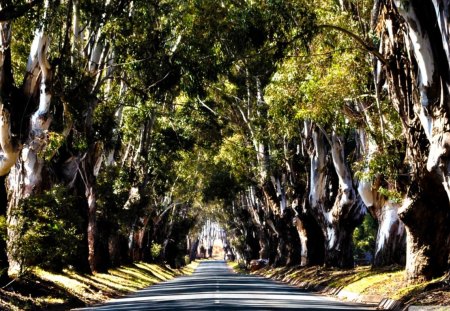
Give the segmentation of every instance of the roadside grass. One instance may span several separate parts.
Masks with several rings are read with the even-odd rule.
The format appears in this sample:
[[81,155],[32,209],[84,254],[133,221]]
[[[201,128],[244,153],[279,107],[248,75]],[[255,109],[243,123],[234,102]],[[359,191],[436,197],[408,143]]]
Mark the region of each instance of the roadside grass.
[[177,276],[191,274],[199,263],[193,262],[181,269],[172,269],[167,266],[138,262],[131,265],[111,269],[106,273],[82,274],[65,268],[61,273],[55,273],[38,268],[34,268],[28,273],[4,289],[0,289],[0,309],[9,311],[24,310],[67,310],[71,308],[81,307],[102,302],[163,281],[169,280]]
[[248,271],[243,263],[236,261],[227,261],[227,264],[231,269],[240,274],[247,274],[248,272]]
[[[450,305],[450,287],[448,283],[449,275],[427,282],[411,285],[406,282],[404,268],[399,266],[392,266],[380,268],[373,268],[370,266],[362,266],[352,269],[344,270],[319,266],[303,267],[295,266],[293,267],[280,267],[278,268],[266,267],[251,273],[254,274],[260,275],[307,289],[314,289],[318,286],[326,287],[329,289],[343,290],[357,294],[374,297],[395,299],[400,301],[406,305]],[[249,271],[245,269],[239,268],[237,263],[229,263],[230,266],[240,273],[250,273]]]

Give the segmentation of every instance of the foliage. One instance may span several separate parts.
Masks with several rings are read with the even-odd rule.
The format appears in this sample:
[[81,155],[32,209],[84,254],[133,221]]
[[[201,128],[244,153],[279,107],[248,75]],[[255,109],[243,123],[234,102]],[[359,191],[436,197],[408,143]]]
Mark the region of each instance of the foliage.
[[59,148],[63,145],[65,137],[61,134],[56,132],[51,131],[47,133],[48,138],[47,139],[47,143],[42,151],[40,155],[44,160],[49,161],[53,158],[58,151]]
[[6,241],[7,235],[7,224],[6,217],[2,215],[0,217],[0,240]]
[[162,245],[157,243],[153,243],[150,250],[152,258],[155,260],[160,256],[162,249]]
[[370,214],[366,214],[364,218],[363,223],[358,227],[354,230],[353,236],[354,252],[356,259],[365,259],[368,255],[370,259],[374,257],[375,245],[377,234],[377,223]]
[[[239,199],[251,186],[258,193],[270,175],[279,176],[290,201],[297,200],[308,191],[308,166],[300,124],[305,120],[317,122],[327,131],[347,131],[364,126],[384,149],[354,165],[358,178],[371,180],[381,175],[388,185],[379,191],[393,200],[399,199],[396,185],[404,147],[392,147],[384,142],[399,136],[400,121],[386,100],[375,106],[371,76],[372,59],[342,32],[321,28],[316,25],[330,24],[343,27],[366,39],[371,7],[370,1],[340,1],[322,0],[314,2],[299,0],[215,1],[137,0],[133,1],[50,1],[51,7],[45,20],[41,7],[14,21],[12,46],[12,67],[17,86],[21,84],[34,28],[42,24],[52,39],[49,52],[53,78],[49,87],[52,94],[52,125],[45,138],[46,145],[39,155],[52,175],[47,183],[67,182],[71,187],[55,186],[49,191],[31,196],[21,203],[17,212],[18,246],[12,248],[26,265],[36,264],[57,269],[67,264],[76,249],[66,250],[59,245],[79,245],[82,232],[77,214],[88,215],[70,200],[89,189],[95,192],[94,210],[103,251],[107,257],[109,237],[116,234],[125,241],[138,232],[151,235],[143,252],[154,257],[171,256],[179,262],[183,261],[185,236],[194,226],[194,221],[213,215],[232,233],[236,247],[243,252],[257,235],[250,216]],[[355,233],[355,244],[359,252],[368,251],[371,245],[372,226],[366,221]],[[27,139],[25,116],[37,107],[35,98],[27,104],[26,110],[14,123],[21,125],[20,135]],[[104,146],[99,174],[93,174],[92,152],[97,145]],[[73,32],[73,10],[78,3],[82,42],[76,42]],[[104,50],[99,64],[93,64],[91,54],[98,48]],[[66,175],[67,163],[75,163],[71,177]],[[54,246],[44,249],[44,242]]]
[[394,150],[394,152],[383,152],[379,151],[375,153],[371,154],[369,159],[364,159],[358,162],[355,162],[353,167],[355,172],[356,177],[361,180],[372,181],[378,176],[382,176],[388,180],[395,180],[398,178],[399,170],[402,161],[401,156],[402,155],[401,151]]
[[403,168],[404,146],[398,141],[390,141],[384,150],[378,150],[360,160],[353,163],[353,170],[357,179],[372,182],[378,178],[384,181],[383,185],[378,188],[378,192],[390,200],[395,203],[401,203],[402,199],[401,186],[398,182],[399,176],[402,172]]
[[132,222],[135,210],[126,210],[123,208],[128,198],[132,175],[131,177],[127,171],[115,166],[111,166],[101,171],[97,179],[97,197],[96,199],[98,220],[105,223],[110,231],[117,233],[125,237],[129,232],[129,223]]
[[46,191],[42,194],[27,198],[21,201],[17,210],[15,210],[13,216],[15,220],[9,225],[15,227],[15,231],[18,235],[14,237],[10,250],[21,263],[25,267],[35,266],[34,265],[53,270],[60,270],[71,263],[76,256],[80,246],[83,236],[81,229],[82,220],[80,218],[79,213],[76,209],[75,198],[68,193],[67,189],[60,185],[56,185],[50,190]]

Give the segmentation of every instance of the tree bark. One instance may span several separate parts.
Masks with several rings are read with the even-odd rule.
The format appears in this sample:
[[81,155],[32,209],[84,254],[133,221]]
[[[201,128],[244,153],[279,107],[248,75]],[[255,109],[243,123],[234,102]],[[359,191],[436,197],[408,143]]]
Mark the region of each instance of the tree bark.
[[[49,113],[51,97],[50,87],[51,83],[51,69],[46,57],[49,43],[49,39],[41,28],[36,33],[31,49],[27,66],[27,72],[22,90],[27,100],[38,105],[38,109],[33,113],[30,119],[30,123],[29,134],[18,154],[20,159],[11,169],[8,179],[9,205],[8,208],[8,245],[9,269],[9,274],[16,274],[22,271],[21,263],[18,262],[16,256],[17,246],[14,242],[17,238],[17,229],[15,229],[17,222],[15,212],[19,205],[21,200],[41,191],[42,171],[44,164],[44,160],[40,154],[45,147],[47,140],[47,131],[50,125],[51,117]],[[20,150],[4,143],[4,150]],[[37,103],[34,101],[37,97]]]
[[[325,239],[325,264],[338,267],[345,268],[353,267],[354,263],[353,257],[352,236],[355,227],[360,224],[365,213],[365,208],[358,196],[353,185],[351,174],[346,162],[343,139],[334,133],[331,138],[325,139],[324,133],[316,125],[311,128],[308,123],[305,127],[307,131],[306,139],[308,143],[308,148],[311,160],[310,173],[310,189],[309,200],[311,211],[321,228]],[[327,157],[331,152],[332,163],[327,161]],[[326,146],[326,140],[330,145],[330,150]]]
[[[362,180],[358,181],[358,192],[362,200],[367,207],[371,216],[378,222],[378,230],[377,234],[373,265],[377,267],[385,266],[395,264],[404,265],[406,258],[406,233],[403,222],[399,219],[398,211],[402,204],[392,202],[378,192],[382,176],[377,176],[374,181]],[[365,131],[359,130],[359,137],[360,153],[364,155],[365,161],[370,162],[378,147],[374,142],[372,142]]]
[[450,194],[449,173],[450,163],[447,156],[450,150],[449,95],[449,58],[448,21],[449,4],[442,1],[422,1],[414,0],[409,2],[395,1],[383,1],[379,11],[377,28],[380,36],[380,49],[390,62],[384,69],[391,99],[401,119],[407,143],[407,161],[409,168],[410,179],[407,183],[407,196],[399,212],[400,217],[406,226],[407,236],[407,263],[406,267],[408,279],[412,282],[429,279],[442,274],[449,268],[450,241],[444,237],[450,234],[448,226],[450,207],[449,200]]

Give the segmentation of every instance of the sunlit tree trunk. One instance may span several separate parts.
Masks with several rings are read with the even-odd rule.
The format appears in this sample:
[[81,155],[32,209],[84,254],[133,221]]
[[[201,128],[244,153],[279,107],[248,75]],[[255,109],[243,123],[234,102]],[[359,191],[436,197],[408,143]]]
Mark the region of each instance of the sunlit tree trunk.
[[402,121],[407,144],[407,162],[409,166],[411,178],[408,182],[407,196],[399,210],[400,217],[406,226],[407,236],[407,251],[406,268],[408,279],[413,282],[431,278],[443,274],[449,267],[450,243],[448,237],[450,233],[450,227],[446,224],[450,221],[449,186],[450,163],[448,159],[450,142],[449,103],[449,39],[448,35],[449,3],[442,1],[421,1],[415,0],[406,2],[402,1],[381,1],[381,6],[378,11],[377,28],[380,38],[380,50],[388,62],[384,68],[385,79],[389,88],[389,96]]
[[[18,261],[17,254],[18,249],[17,240],[18,224],[15,212],[19,205],[21,200],[41,191],[42,173],[44,162],[41,154],[46,145],[47,139],[47,131],[50,125],[51,119],[50,109],[51,99],[51,83],[52,73],[50,65],[47,59],[47,52],[49,45],[49,39],[45,33],[42,25],[36,32],[31,48],[28,60],[24,82],[22,90],[25,99],[29,102],[31,107],[38,106],[37,110],[33,113],[28,121],[29,125],[27,135],[22,135],[24,141],[18,154],[18,160],[11,169],[8,179],[8,242],[9,274],[15,274],[22,271],[22,263]],[[45,9],[48,10],[48,2],[46,2]],[[44,21],[47,14],[45,10],[44,16]],[[8,149],[5,144],[4,150]],[[15,148],[16,152],[20,149]]]

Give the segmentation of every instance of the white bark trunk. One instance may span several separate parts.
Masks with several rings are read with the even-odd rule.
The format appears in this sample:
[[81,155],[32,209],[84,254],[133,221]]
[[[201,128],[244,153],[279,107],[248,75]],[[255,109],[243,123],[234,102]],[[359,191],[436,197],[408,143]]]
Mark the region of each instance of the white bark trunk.
[[325,146],[325,132],[317,126],[313,126],[310,130],[309,124],[305,124],[305,133],[311,135],[305,137],[307,142],[310,141],[308,146],[311,163],[309,203],[312,211],[325,237],[325,263],[329,265],[344,267],[349,267],[353,265],[352,248],[351,237],[354,227],[360,223],[366,211],[361,204],[357,204],[355,191],[352,180],[351,174],[345,158],[343,139],[339,137],[334,133],[331,138],[327,137],[327,141],[332,146],[330,151],[332,158],[334,170],[338,178],[338,185],[337,189],[332,189],[336,186],[333,181],[332,173],[326,161],[326,156],[328,152]]
[[433,134],[433,121],[429,107],[429,100],[427,92],[427,88],[431,86],[435,69],[435,63],[432,50],[430,40],[427,34],[422,31],[420,22],[417,17],[412,5],[404,5],[399,1],[395,1],[400,13],[405,19],[407,21],[408,33],[409,40],[405,41],[410,44],[408,51],[413,52],[418,65],[418,89],[420,93],[420,97],[421,107],[416,107],[419,117],[428,139],[431,141]]
[[10,114],[4,108],[0,98],[0,148],[1,146],[0,155],[0,176],[3,176],[9,173],[11,169],[16,162],[20,151],[19,147],[13,145],[11,133],[10,118]]
[[310,138],[312,138],[313,148],[311,151],[310,156],[311,165],[310,166],[310,188],[309,199],[310,205],[314,207],[319,206],[326,196],[325,191],[325,176],[324,172],[326,165],[326,153],[325,144],[323,140],[322,134],[317,130],[312,130]]
[[340,211],[344,206],[351,206],[355,201],[355,195],[354,191],[352,178],[351,173],[346,161],[344,151],[344,143],[343,138],[339,136],[335,133],[333,133],[332,138],[332,146],[331,151],[334,167],[339,180],[339,190],[341,193],[339,205],[336,205]]
[[300,265],[302,266],[306,266],[309,264],[308,251],[308,238],[306,230],[302,222],[298,217],[294,217],[294,224],[296,228],[299,235],[300,242],[301,248],[301,258]]
[[[46,58],[49,42],[48,37],[41,31],[36,34],[35,41],[37,54],[33,53],[37,57],[37,61],[40,71],[40,90],[39,105],[37,111],[31,116],[30,133],[30,139],[23,148],[21,158],[24,164],[24,183],[23,187],[24,191],[24,197],[28,196],[40,185],[42,177],[41,172],[44,164],[44,160],[39,154],[43,149],[47,140],[46,134],[51,121],[51,117],[49,111],[51,100],[51,93],[49,89],[50,78],[50,66]],[[34,59],[29,62],[34,65]],[[30,94],[35,93],[31,89]]]
[[[404,250],[404,243],[405,227],[399,218],[398,211],[401,205],[393,202],[384,197],[378,192],[379,186],[379,181],[375,185],[373,181],[365,180],[358,181],[358,191],[364,203],[378,223],[378,229],[375,250],[375,265],[383,265],[396,263],[400,264],[402,259],[396,256]],[[373,140],[369,138],[364,130],[359,129],[360,151],[367,162],[371,161],[374,155],[378,150],[377,146]]]

